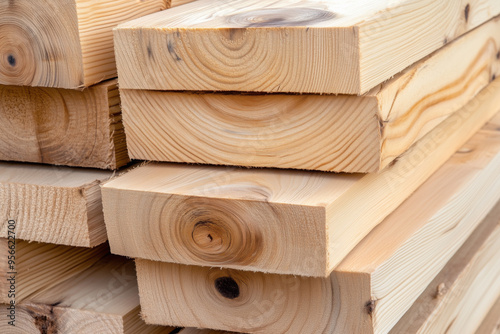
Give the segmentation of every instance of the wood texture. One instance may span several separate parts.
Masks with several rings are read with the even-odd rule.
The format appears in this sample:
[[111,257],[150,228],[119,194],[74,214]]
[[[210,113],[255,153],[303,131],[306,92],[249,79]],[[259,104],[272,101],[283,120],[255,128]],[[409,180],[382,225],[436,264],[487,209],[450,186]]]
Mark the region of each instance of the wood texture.
[[[103,185],[103,207],[110,245],[113,253],[145,259],[181,263],[313,276],[327,276],[362,238],[396,208],[500,109],[500,82],[495,80],[466,106],[445,120],[420,140],[390,166],[377,174],[327,174],[319,172],[303,172],[190,166],[167,164],[149,164]],[[305,268],[303,258],[312,259]]]
[[[0,332],[16,334],[31,334],[46,333],[71,334],[75,333],[88,334],[102,333],[111,334],[167,334],[173,332],[173,328],[146,325],[140,318],[140,311],[137,284],[133,261],[109,254],[81,273],[51,288],[37,291],[32,297],[30,301],[21,303],[16,306],[16,328],[9,326],[6,321],[0,321]],[[0,308],[0,316],[6,320],[7,309],[3,304]]]
[[15,220],[17,238],[25,240],[74,246],[91,247],[101,244],[107,240],[106,230],[103,219],[100,184],[114,176],[113,172],[93,169],[87,169],[30,164],[2,162],[0,166],[0,237],[8,237],[8,220]]
[[496,18],[413,65],[388,82],[378,86],[363,96],[262,94],[239,95],[235,94],[200,94],[121,89],[124,117],[131,157],[135,159],[261,167],[293,168],[341,172],[375,172],[381,170],[449,115],[462,107],[494,78],[500,75],[500,18]]
[[109,169],[117,169],[129,162],[122,121],[119,95],[116,79],[90,87],[82,92],[74,90],[51,88],[8,86],[0,86],[0,160],[33,162],[50,164]]
[[500,4],[494,0],[408,0],[398,1],[380,0],[376,1],[306,0],[235,0],[230,2],[223,0],[201,0],[161,13],[157,13],[121,24],[115,32],[116,53],[120,86],[129,89],[280,92],[362,94],[451,41],[499,14]]
[[[143,316],[147,323],[205,327],[254,333],[297,333],[387,333],[399,320],[465,242],[471,250],[477,243],[477,238],[468,239],[480,223],[496,226],[500,219],[500,196],[500,113],[496,119],[478,133],[409,198],[360,242],[327,278],[280,275],[238,270],[180,265],[140,259],[136,260]],[[314,259],[299,255],[299,259],[306,268]]]
[[[72,247],[40,243],[31,243],[20,240],[16,240],[14,245],[13,239],[0,238],[0,253],[3,260],[0,266],[0,276],[2,279],[0,285],[0,302],[8,304],[12,298],[9,298],[10,291],[10,283],[7,279],[13,272],[17,272],[15,283],[15,300],[17,304],[25,301],[29,301],[33,294],[56,286],[66,280],[70,279],[74,276],[79,274],[93,265],[109,253],[109,248],[106,244],[93,248],[88,248]],[[10,269],[8,260],[13,260],[14,270]],[[8,252],[12,249],[16,252]],[[15,256],[9,258],[10,254]]]
[[195,0],[171,0],[170,3],[170,7],[174,7],[186,4],[192,2],[197,1]]
[[36,86],[66,88],[82,88],[117,76],[114,55],[112,30],[117,24],[165,9],[167,0],[150,0],[146,1],[126,0],[103,1],[97,0],[15,0],[0,0],[0,43],[3,47],[0,51],[0,84],[10,85]]
[[475,333],[478,334],[496,334],[500,333],[500,297],[492,307]]
[[[500,274],[500,260],[498,256],[500,249],[500,203],[496,207],[494,215],[477,229],[468,241],[455,255],[431,283],[405,315],[390,333],[472,333],[476,332],[484,334],[498,332],[499,308],[495,304],[496,300],[500,295],[500,282],[497,278]],[[481,323],[490,308],[494,312],[490,316],[492,321],[486,322],[481,330]]]

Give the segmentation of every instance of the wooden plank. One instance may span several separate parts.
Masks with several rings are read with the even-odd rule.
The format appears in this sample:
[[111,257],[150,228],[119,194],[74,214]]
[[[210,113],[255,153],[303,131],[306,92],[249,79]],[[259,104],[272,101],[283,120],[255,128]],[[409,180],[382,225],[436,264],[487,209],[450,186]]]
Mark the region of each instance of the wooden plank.
[[[495,80],[465,107],[445,120],[387,168],[376,174],[331,174],[316,172],[239,169],[162,164],[151,164],[138,168],[103,186],[103,209],[112,253],[152,260],[311,276],[327,276],[340,261],[378,224],[395,209],[498,111],[500,104],[500,82]],[[312,259],[305,267],[303,258]]]
[[8,238],[9,221],[15,221],[16,237],[24,240],[51,243],[72,246],[92,247],[101,244],[107,240],[106,230],[103,219],[101,193],[100,186],[101,182],[109,180],[115,173],[101,170],[18,163],[1,162],[0,167],[0,237]]
[[171,0],[170,3],[170,7],[174,7],[186,4],[192,2],[197,1],[195,0]]
[[227,91],[287,92],[310,93],[362,94],[448,43],[500,13],[500,2],[493,0],[427,0],[375,1],[359,0],[353,1],[331,0],[235,0],[230,2],[223,0],[200,0],[166,12],[149,15],[120,25],[115,33],[115,41],[120,87],[128,89]]
[[116,80],[111,80],[91,87],[83,91],[52,88],[5,86],[0,85],[0,160],[33,162],[50,164],[109,169],[117,169],[129,162],[121,116],[120,102]]
[[5,320],[0,322],[0,332],[16,334],[56,333],[65,334],[73,333],[90,334],[98,333],[115,334],[131,334],[142,333],[149,334],[172,333],[174,328],[163,327],[146,325],[140,318],[140,310],[138,292],[133,261],[108,254],[108,255],[81,273],[51,288],[38,291],[32,297],[31,301],[18,304],[15,312],[16,318],[15,327],[9,326],[7,317],[9,310],[2,304],[0,308],[0,316]]
[[[478,244],[478,237],[469,238],[477,226],[489,225],[494,230],[500,220],[500,183],[500,113],[496,119],[478,133],[408,199],[378,226],[339,264],[328,278],[303,277],[271,274],[238,270],[180,265],[140,259],[136,260],[143,316],[146,322],[157,324],[205,327],[254,333],[277,333],[286,328],[288,333],[387,333],[398,321],[465,242],[469,250]],[[313,259],[303,256],[299,258],[306,267]]]
[[499,315],[497,306],[497,313],[493,316],[495,323],[488,325],[489,331],[479,330],[482,320],[500,296],[500,282],[498,278],[500,274],[500,259],[497,255],[500,251],[500,205],[498,205],[493,219],[486,225],[482,225],[478,229],[436,277],[390,333],[472,333],[476,332],[484,334],[497,330]]
[[[31,243],[20,240],[15,240],[11,234],[9,239],[0,238],[0,252],[2,260],[0,264],[0,275],[2,279],[0,285],[0,303],[10,304],[11,299],[18,303],[30,300],[33,294],[39,291],[54,287],[62,282],[79,274],[93,265],[109,253],[109,246],[103,245],[93,248],[72,247],[39,243]],[[11,281],[7,280],[13,276],[16,278]],[[11,290],[11,283],[15,288]]]
[[496,334],[500,333],[500,297],[492,307],[475,333],[480,334],[486,333],[487,334]]
[[15,0],[0,0],[0,39],[2,43],[2,50],[0,54],[0,84],[10,85],[36,86],[66,88],[82,88],[117,76],[113,47],[113,35],[112,30],[117,24],[165,9],[168,0],[150,0],[146,1],[126,0],[103,1],[97,0]]
[[378,86],[363,96],[262,94],[243,95],[153,91],[121,89],[130,156],[135,159],[261,167],[293,168],[341,172],[377,172],[385,167],[449,115],[462,107],[494,78],[500,76],[500,60],[497,56],[500,49],[500,17],[492,20],[415,64],[388,82]]

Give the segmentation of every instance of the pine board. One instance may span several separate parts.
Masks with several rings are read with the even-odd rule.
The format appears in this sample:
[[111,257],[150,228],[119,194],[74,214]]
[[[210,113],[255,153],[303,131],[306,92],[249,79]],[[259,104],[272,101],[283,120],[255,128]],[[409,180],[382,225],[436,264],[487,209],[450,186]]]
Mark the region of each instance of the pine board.
[[462,107],[494,78],[500,76],[500,18],[497,17],[411,66],[389,81],[376,87],[363,96],[328,95],[252,94],[218,94],[121,89],[128,146],[132,159],[257,167],[291,168],[341,172],[377,172],[385,167],[448,116]]
[[8,238],[8,220],[14,220],[16,224],[16,237],[23,240],[59,244],[71,246],[91,247],[101,244],[107,240],[106,230],[103,219],[100,183],[114,176],[114,172],[101,170],[18,163],[0,162],[0,237]]
[[[84,334],[104,333],[109,334],[168,334],[173,332],[174,328],[151,326],[145,324],[140,317],[140,309],[136,278],[133,261],[108,254],[108,255],[81,273],[51,288],[41,290],[34,294],[29,302],[20,303],[16,307],[16,327],[14,328],[8,325],[7,321],[0,322],[0,332],[16,334],[46,333],[71,334],[75,333]],[[6,319],[7,309],[3,304],[0,310],[1,319]]]
[[[500,282],[497,278],[500,274],[500,260],[498,256],[500,249],[500,202],[496,208],[492,219],[478,228],[467,242],[454,256],[437,276],[400,321],[390,333],[473,333],[477,332],[484,334],[497,330],[496,325],[489,325],[490,332],[480,328],[482,322],[491,307],[495,307],[495,303],[500,294]],[[496,321],[498,325],[499,312],[497,307]]]
[[[33,294],[56,286],[66,280],[70,279],[74,276],[79,274],[93,265],[109,253],[109,248],[106,244],[93,248],[85,248],[64,246],[16,240],[14,246],[13,239],[0,238],[0,253],[2,260],[0,267],[0,276],[2,279],[0,286],[0,303],[8,303],[15,297],[15,302],[18,303],[29,301]],[[12,276],[12,272],[17,272],[15,282],[15,291],[10,291],[11,283],[6,279]],[[9,260],[13,260],[13,268],[10,267]],[[15,296],[10,296],[13,292]]]
[[[169,325],[204,327],[255,333],[277,333],[286,328],[288,333],[387,333],[400,319],[464,243],[470,248],[477,244],[477,238],[469,238],[477,226],[497,224],[500,219],[500,204],[494,206],[500,199],[500,113],[495,119],[482,129],[425,183],[367,236],[357,246],[334,270],[329,278],[289,276],[228,269],[192,266],[137,259],[138,280],[144,319],[149,323]],[[315,260],[302,255],[299,259],[306,268]]]
[[120,99],[116,80],[111,80],[91,87],[83,91],[52,88],[9,86],[0,86],[0,160],[9,161],[20,161],[108,169],[117,169],[129,162],[123,126],[121,119]]
[[146,1],[128,0],[103,1],[99,0],[0,0],[0,38],[2,46],[0,53],[0,84],[12,85],[52,87],[75,89],[86,87],[117,76],[114,53],[112,29],[120,23],[165,9],[168,0],[150,0]]
[[492,307],[475,333],[476,334],[496,334],[500,333],[500,297]]
[[[359,242],[378,224],[393,211],[500,109],[500,81],[496,80],[463,108],[442,122],[387,168],[376,174],[334,174],[301,171],[242,169],[153,163],[136,169],[103,185],[103,205],[106,225],[112,252],[130,257],[161,261],[288,274],[326,277]],[[302,258],[312,259],[306,267]]]
[[379,0],[375,1],[361,0],[348,1],[338,0],[200,0],[165,12],[157,13],[121,24],[115,32],[116,57],[121,88],[155,90],[236,91],[354,94],[362,94],[448,43],[500,13],[500,3],[495,0]]

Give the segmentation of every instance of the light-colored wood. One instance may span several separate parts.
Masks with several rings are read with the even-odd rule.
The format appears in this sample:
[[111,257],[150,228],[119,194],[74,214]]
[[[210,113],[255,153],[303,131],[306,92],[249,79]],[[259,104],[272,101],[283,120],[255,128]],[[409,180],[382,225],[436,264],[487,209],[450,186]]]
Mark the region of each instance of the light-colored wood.
[[481,324],[476,331],[475,334],[500,334],[500,299],[499,297],[486,316]]
[[[448,318],[440,324],[442,328],[436,328],[436,320],[446,312],[463,312],[462,308],[470,311],[478,307],[477,313],[473,315],[474,312],[460,315],[456,321],[461,323],[460,327],[447,331],[451,333],[458,333],[461,328],[463,333],[474,333],[489,308],[495,300],[495,293],[500,296],[500,287],[495,291],[494,287],[489,284],[485,285],[491,288],[486,299],[482,295],[481,285],[476,282],[467,281],[465,272],[469,271],[471,266],[479,266],[480,270],[485,270],[484,263],[480,263],[488,244],[494,236],[498,239],[500,235],[500,201],[484,223],[479,226],[472,235],[434,279],[392,330],[390,334],[405,333],[443,333],[453,319]],[[463,292],[472,293],[477,292],[482,302],[474,301],[467,302],[459,297]],[[486,270],[492,270],[489,274],[500,275],[500,263],[493,263],[488,264],[494,267]],[[495,321],[498,321],[500,314],[497,314]],[[486,330],[478,333],[487,334]],[[480,274],[476,271],[473,275]]]
[[260,94],[247,95],[149,91],[121,89],[128,146],[133,159],[263,167],[293,168],[341,172],[375,172],[381,170],[449,115],[462,107],[492,80],[500,75],[500,18],[496,18],[413,65],[388,82],[378,86],[363,96]]
[[[11,239],[0,238],[0,254],[3,261],[0,263],[0,276],[2,279],[0,285],[0,302],[8,304],[13,299],[17,303],[30,300],[31,296],[39,291],[54,287],[66,280],[80,273],[93,265],[109,253],[109,249],[107,245],[103,245],[93,248],[88,248],[72,247],[40,243],[31,243],[20,240],[16,240],[14,245],[11,233]],[[16,272],[15,277],[15,291],[10,291],[10,284],[7,280],[14,272]],[[14,261],[9,264],[9,260]],[[13,292],[15,295],[10,296]]]
[[152,14],[120,25],[115,32],[116,55],[119,74],[120,87],[130,89],[279,92],[359,94],[364,93],[429,54],[500,13],[500,3],[495,0],[379,0],[375,1],[311,0],[200,0],[165,12]]
[[[140,318],[140,311],[137,284],[133,261],[107,254],[108,255],[81,273],[51,288],[41,290],[34,294],[29,302],[24,302],[16,305],[16,328],[9,326],[7,321],[0,321],[0,332],[16,334],[56,333],[61,334],[93,334],[97,333],[116,334],[135,334],[140,333],[150,334],[171,333],[175,328],[162,327],[146,325]],[[6,306],[1,305],[0,312],[2,319],[8,319]]]
[[168,0],[149,0],[145,1],[125,0],[102,1],[98,0],[0,0],[0,7],[0,59],[0,84],[68,88],[73,89],[91,85],[117,76],[114,55],[112,30],[117,24],[165,9]]
[[82,92],[74,90],[51,88],[8,86],[0,86],[0,160],[33,162],[50,164],[109,169],[117,169],[129,162],[121,116],[120,102],[116,79],[90,87]]
[[[255,333],[296,333],[387,333],[397,322],[464,243],[482,221],[486,224],[497,224],[500,219],[500,205],[494,206],[500,198],[500,113],[496,119],[478,133],[409,198],[361,241],[335,269],[329,278],[303,277],[165,263],[136,259],[142,310],[147,323],[204,327]],[[298,255],[300,260],[306,268],[314,259]]]
[[92,247],[101,244],[107,240],[106,230],[103,219],[100,183],[108,180],[115,174],[110,171],[31,164],[1,162],[0,167],[0,237],[8,238],[8,220],[14,220],[16,224],[16,237],[24,240],[51,243],[72,246]]
[[[312,276],[327,276],[354,246],[413,192],[500,109],[500,80],[495,80],[466,106],[442,122],[387,168],[377,174],[331,174],[316,172],[239,169],[162,164],[148,164],[103,185],[103,203],[105,219],[112,252],[136,258],[200,265],[210,265],[230,268]],[[303,258],[311,259],[305,267]]]
[[195,1],[196,0],[171,0],[170,3],[170,7],[174,7],[182,5]]
[[475,232],[472,238],[473,242],[468,242],[457,253],[436,277],[412,307],[393,330],[392,333],[473,333],[477,331],[482,334],[492,333],[492,330],[498,330],[499,313],[496,314],[496,325],[491,327],[489,332],[485,331],[479,331],[483,318],[487,315],[488,311],[495,303],[500,294],[500,259],[498,255],[500,251],[500,205],[497,209],[496,219],[491,221],[489,226],[481,226],[479,230]]

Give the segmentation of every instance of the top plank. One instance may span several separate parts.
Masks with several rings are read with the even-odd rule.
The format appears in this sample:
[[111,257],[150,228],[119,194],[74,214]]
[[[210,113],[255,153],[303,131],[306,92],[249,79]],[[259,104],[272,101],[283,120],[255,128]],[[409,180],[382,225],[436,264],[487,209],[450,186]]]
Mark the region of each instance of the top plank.
[[127,89],[230,91],[362,94],[420,59],[500,13],[500,2],[496,0],[352,0],[200,0],[165,12],[160,12],[122,24],[115,29],[115,44],[120,86]]

